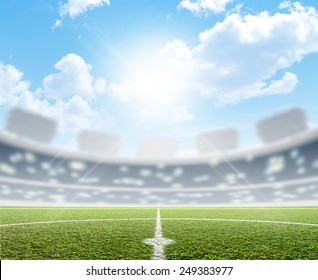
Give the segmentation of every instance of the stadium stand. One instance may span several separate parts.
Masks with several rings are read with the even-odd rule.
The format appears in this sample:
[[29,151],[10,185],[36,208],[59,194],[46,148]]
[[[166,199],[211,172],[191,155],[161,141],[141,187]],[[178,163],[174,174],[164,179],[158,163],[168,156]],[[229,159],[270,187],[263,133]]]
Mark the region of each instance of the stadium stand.
[[285,202],[295,203],[308,201],[310,203],[318,200],[318,185],[317,180],[312,182],[306,182],[294,184],[274,184],[255,187],[258,189],[242,187],[236,188],[214,190],[210,189],[203,190],[195,189],[188,191],[172,191],[166,190],[158,192],[157,190],[123,189],[123,190],[103,187],[95,188],[86,188],[76,187],[66,188],[63,186],[52,186],[45,184],[34,185],[34,184],[27,185],[23,183],[19,184],[15,183],[0,183],[1,196],[9,203],[18,201],[21,203],[43,204],[70,205],[100,205],[104,206],[111,205],[145,205],[149,206],[156,205],[191,205],[195,206],[212,205],[248,205],[260,203],[270,204],[275,203],[280,204]]
[[190,159],[140,159],[106,158],[72,152],[58,151],[24,142],[18,138],[4,134],[0,135],[0,193],[2,203],[38,204],[79,205],[158,205],[219,205],[271,203],[302,202],[318,201],[318,130],[316,129],[260,148],[244,151],[240,150],[225,154],[219,153],[207,156]]

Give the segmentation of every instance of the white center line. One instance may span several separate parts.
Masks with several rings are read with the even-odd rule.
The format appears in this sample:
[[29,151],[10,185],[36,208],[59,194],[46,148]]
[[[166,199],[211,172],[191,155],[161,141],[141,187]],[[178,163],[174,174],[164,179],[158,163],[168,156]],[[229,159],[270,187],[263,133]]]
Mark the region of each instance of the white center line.
[[174,241],[169,239],[163,238],[162,231],[160,213],[160,209],[158,209],[157,212],[156,228],[155,237],[150,239],[146,239],[144,242],[145,244],[150,245],[154,247],[153,252],[153,260],[163,260],[165,256],[164,255],[164,247],[173,243],[174,243]]

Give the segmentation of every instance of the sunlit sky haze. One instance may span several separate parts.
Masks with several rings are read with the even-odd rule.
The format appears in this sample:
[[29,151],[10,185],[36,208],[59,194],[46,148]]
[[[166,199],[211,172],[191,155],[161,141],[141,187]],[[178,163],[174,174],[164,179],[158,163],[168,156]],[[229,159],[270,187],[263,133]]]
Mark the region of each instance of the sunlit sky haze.
[[64,148],[74,148],[77,131],[89,128],[113,134],[121,139],[121,155],[133,156],[139,139],[174,137],[180,142],[180,153],[190,153],[195,149],[194,141],[197,134],[203,131],[232,127],[240,131],[240,146],[257,145],[260,141],[256,133],[255,124],[258,120],[295,106],[303,108],[307,114],[309,125],[315,128],[318,124],[318,2],[313,0],[298,1],[179,0],[37,0],[31,1],[3,0],[0,5],[0,130],[4,130],[6,113],[10,108],[18,106],[56,119],[59,125],[58,135],[52,145]]

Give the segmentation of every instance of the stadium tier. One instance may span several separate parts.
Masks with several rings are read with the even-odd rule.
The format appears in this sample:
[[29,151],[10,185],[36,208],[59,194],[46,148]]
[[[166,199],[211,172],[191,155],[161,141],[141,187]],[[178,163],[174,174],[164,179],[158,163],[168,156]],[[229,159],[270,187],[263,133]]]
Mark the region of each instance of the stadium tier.
[[166,204],[171,205],[199,205],[272,203],[318,201],[318,130],[312,130],[296,137],[252,150],[234,152],[230,154],[217,154],[190,159],[161,160],[107,159],[67,152],[55,151],[42,147],[37,147],[22,142],[18,139],[3,135],[0,138],[0,188],[1,200],[7,204],[15,202],[28,203],[84,204],[113,205],[119,204],[140,205]]

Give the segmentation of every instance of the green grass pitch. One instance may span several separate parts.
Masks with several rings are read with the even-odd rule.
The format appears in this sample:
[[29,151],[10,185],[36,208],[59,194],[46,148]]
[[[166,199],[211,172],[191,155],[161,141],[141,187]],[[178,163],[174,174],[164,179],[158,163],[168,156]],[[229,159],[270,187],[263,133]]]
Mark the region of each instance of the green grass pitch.
[[[173,244],[164,247],[164,259],[193,260],[241,260],[248,259],[252,260],[267,259],[271,260],[292,259],[318,259],[318,206],[313,207],[217,208],[160,208],[162,237],[173,240]],[[154,247],[143,243],[147,239],[155,237],[157,218],[157,208],[85,208],[1,207],[1,259],[39,260],[48,259],[90,260],[107,259],[142,260],[152,259]]]

